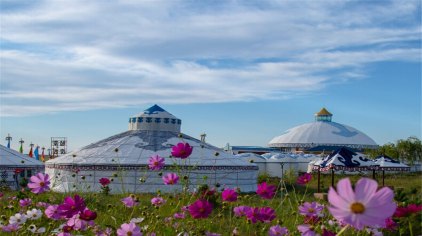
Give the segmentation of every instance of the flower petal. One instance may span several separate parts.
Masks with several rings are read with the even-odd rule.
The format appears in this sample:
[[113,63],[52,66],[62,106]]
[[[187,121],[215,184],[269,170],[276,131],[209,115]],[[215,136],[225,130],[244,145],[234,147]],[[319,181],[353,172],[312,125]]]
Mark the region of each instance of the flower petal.
[[355,194],[351,186],[351,183],[349,178],[345,178],[341,180],[340,180],[337,185],[337,192],[341,197],[349,202],[353,202],[356,201],[355,198]]
[[330,204],[339,209],[345,210],[349,210],[349,207],[351,203],[347,201],[339,195],[337,193],[334,189],[335,188],[330,187],[328,194],[328,200],[330,203]]
[[378,187],[378,185],[376,181],[368,178],[362,178],[357,181],[355,189],[355,200],[364,204],[365,205],[368,203],[375,193]]

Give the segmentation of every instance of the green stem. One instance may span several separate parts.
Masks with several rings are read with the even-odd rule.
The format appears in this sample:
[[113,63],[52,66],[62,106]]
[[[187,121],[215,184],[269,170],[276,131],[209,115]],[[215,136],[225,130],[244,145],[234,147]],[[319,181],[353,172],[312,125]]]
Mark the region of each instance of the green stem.
[[345,232],[349,226],[350,225],[346,225],[346,226],[342,228],[339,232],[339,233],[336,234],[336,236],[339,236]]
[[410,220],[408,221],[409,227],[410,235],[413,236],[413,233],[411,221]]

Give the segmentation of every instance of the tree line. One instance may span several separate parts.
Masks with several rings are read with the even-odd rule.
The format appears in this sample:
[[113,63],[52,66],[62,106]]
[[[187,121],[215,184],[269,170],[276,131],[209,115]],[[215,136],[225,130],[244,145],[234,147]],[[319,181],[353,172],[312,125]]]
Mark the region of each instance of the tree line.
[[416,137],[412,136],[405,139],[400,139],[394,143],[388,143],[381,146],[377,149],[370,150],[366,150],[365,153],[371,157],[374,158],[380,155],[386,155],[395,159],[399,160],[403,162],[404,161],[410,164],[417,162],[422,160],[422,144],[421,140]]

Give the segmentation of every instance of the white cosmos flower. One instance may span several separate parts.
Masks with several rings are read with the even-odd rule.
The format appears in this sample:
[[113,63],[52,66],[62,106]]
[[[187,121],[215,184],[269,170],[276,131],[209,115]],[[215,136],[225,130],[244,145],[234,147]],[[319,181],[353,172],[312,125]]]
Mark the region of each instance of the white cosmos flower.
[[28,230],[32,232],[34,234],[41,234],[45,232],[46,231],[45,227],[42,227],[37,229],[37,227],[33,224],[31,224],[28,228]]
[[28,219],[35,220],[41,218],[42,214],[42,211],[38,209],[35,209],[35,208],[31,210],[28,210],[26,216]]
[[10,217],[9,222],[11,224],[16,224],[20,225],[25,223],[27,219],[26,215],[18,213],[14,214],[16,215]]

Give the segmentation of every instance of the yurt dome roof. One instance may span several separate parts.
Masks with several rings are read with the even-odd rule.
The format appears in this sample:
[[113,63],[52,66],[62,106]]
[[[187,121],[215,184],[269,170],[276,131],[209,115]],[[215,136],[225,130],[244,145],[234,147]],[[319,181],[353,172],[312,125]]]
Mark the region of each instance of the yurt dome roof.
[[29,157],[22,154],[16,151],[6,147],[7,146],[0,145],[0,170],[13,170],[18,168],[21,169],[35,169],[42,168],[44,167],[44,163],[34,158]]
[[360,149],[365,148],[377,148],[378,146],[373,139],[372,139],[364,133],[352,127],[331,121],[333,115],[324,108],[320,112],[316,113],[315,122],[306,123],[292,128],[286,131],[281,135],[273,138],[269,143],[269,147],[293,147],[310,148],[318,146],[343,146]]

